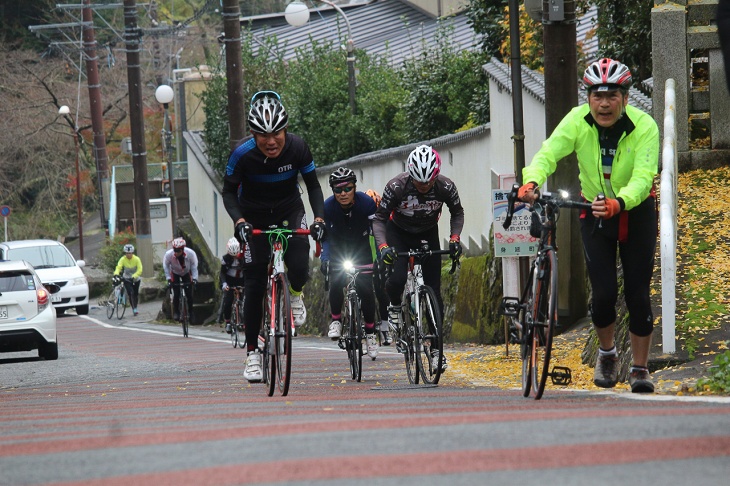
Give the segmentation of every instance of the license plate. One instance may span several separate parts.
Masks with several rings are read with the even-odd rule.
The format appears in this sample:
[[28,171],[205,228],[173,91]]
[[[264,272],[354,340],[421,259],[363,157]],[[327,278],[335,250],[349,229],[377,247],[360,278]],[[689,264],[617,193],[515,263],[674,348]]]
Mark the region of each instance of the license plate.
[[8,317],[8,315],[7,306],[0,306],[0,319],[7,319]]
[[51,295],[51,302],[54,303],[61,302],[62,300],[62,298],[60,296],[56,295]]

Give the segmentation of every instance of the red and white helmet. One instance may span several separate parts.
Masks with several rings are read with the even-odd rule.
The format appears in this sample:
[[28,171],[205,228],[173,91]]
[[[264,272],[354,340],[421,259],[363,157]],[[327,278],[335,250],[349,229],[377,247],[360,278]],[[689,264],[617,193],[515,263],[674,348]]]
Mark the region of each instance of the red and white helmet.
[[441,160],[439,154],[431,147],[427,145],[420,145],[411,152],[408,158],[408,170],[409,174],[416,182],[427,183],[436,178],[440,172]]
[[627,90],[632,86],[632,76],[628,67],[621,62],[607,58],[603,58],[590,64],[584,73],[583,81],[585,86],[589,91],[597,87],[600,91],[607,90],[622,89]]
[[173,240],[172,245],[173,249],[177,249],[186,247],[186,242],[182,237],[178,237]]
[[241,249],[239,241],[234,237],[233,237],[228,240],[227,245],[227,253],[231,256],[237,256]]

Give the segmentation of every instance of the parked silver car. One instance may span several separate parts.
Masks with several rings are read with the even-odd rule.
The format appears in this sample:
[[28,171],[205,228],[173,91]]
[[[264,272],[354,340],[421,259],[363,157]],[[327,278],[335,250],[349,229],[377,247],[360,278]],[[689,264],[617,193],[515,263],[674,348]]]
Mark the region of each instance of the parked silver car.
[[82,270],[85,264],[83,260],[76,260],[66,246],[56,240],[22,240],[0,243],[0,260],[24,260],[31,264],[44,285],[54,284],[60,287],[60,291],[52,295],[51,302],[59,315],[63,314],[65,310],[75,308],[78,315],[89,314],[89,289],[88,282]]
[[58,356],[56,313],[51,304],[51,296],[61,289],[52,283],[45,287],[31,265],[24,261],[0,261],[0,353],[38,350],[39,357],[54,361]]

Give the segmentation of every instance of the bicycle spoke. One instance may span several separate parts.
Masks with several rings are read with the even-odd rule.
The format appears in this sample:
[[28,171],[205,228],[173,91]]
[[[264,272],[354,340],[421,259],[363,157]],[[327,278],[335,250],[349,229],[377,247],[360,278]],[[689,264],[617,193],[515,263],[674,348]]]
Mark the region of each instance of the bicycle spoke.
[[406,344],[405,360],[407,373],[410,383],[419,385],[420,377],[416,360],[416,332],[413,313],[411,309],[411,300],[412,296],[408,296],[403,302],[402,311],[404,319],[404,340]]
[[[416,321],[416,346],[419,369],[424,383],[437,384],[440,378],[443,361],[443,340],[441,339],[442,325],[438,303],[434,292],[429,286],[424,286],[419,289],[420,293],[419,314]],[[434,367],[433,358],[437,354],[438,362]]]
[[553,333],[557,319],[557,273],[554,268],[555,254],[550,250],[545,257],[540,275],[539,290],[537,294],[538,301],[535,306],[537,313],[536,324],[533,339],[534,350],[533,373],[533,384],[535,399],[541,399],[549,373],[549,367],[551,356]]

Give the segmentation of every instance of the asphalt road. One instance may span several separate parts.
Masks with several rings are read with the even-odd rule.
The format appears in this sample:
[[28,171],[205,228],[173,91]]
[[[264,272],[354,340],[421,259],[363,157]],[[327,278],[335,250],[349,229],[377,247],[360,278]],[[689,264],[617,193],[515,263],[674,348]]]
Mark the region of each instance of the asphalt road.
[[183,338],[179,327],[149,324],[129,318],[110,321],[94,308],[88,317],[69,315],[58,319],[60,359],[48,362],[37,359],[35,353],[0,354],[0,485],[42,484],[173,485],[295,484],[370,485],[579,484],[679,484],[726,485],[730,472],[730,399],[713,397],[635,396],[624,393],[551,390],[539,401],[522,398],[519,391],[480,387],[445,377],[438,387],[409,386],[401,356],[390,349],[375,361],[365,360],[363,383],[350,381],[345,353],[325,338],[301,337],[295,338],[293,382],[288,397],[267,397],[263,385],[247,383],[242,376],[244,351],[233,348],[220,330],[192,327],[190,338]]

